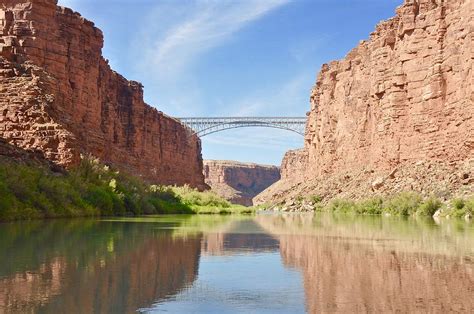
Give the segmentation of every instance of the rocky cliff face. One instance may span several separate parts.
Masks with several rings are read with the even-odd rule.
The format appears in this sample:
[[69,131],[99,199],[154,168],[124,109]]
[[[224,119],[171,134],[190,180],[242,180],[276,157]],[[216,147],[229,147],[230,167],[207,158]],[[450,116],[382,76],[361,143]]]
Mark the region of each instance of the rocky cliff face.
[[246,163],[242,163],[231,161],[220,161],[208,160],[204,162],[204,171],[205,181],[211,188],[215,192],[233,203],[249,206],[253,204],[252,200],[255,196],[280,179],[280,171],[278,167],[274,166],[268,166]]
[[295,178],[300,178],[305,176],[305,170],[307,166],[308,162],[308,155],[306,150],[301,149],[299,150],[292,150],[287,152],[284,157],[282,161],[281,170],[281,176],[283,180],[291,180]]
[[204,188],[200,141],[178,122],[144,103],[141,83],[129,81],[112,70],[101,54],[103,35],[92,23],[69,9],[57,6],[57,0],[1,0],[0,8],[0,136],[12,144],[28,150],[38,150],[55,163],[68,167],[78,163],[82,154],[91,154],[126,171],[139,175],[150,181],[165,184],[187,184]]
[[[355,178],[363,188],[352,196],[370,193],[375,189],[386,188],[385,192],[402,189],[415,189],[413,185],[423,181],[426,171],[435,172],[439,177],[430,179],[448,181],[444,188],[450,191],[456,191],[467,185],[472,189],[474,173],[474,104],[473,82],[474,4],[469,0],[407,0],[398,9],[395,17],[380,23],[367,41],[363,41],[342,60],[323,65],[311,95],[311,109],[309,114],[304,150],[308,157],[305,180],[313,182],[299,186],[299,192],[311,190],[310,186],[317,186],[322,179],[335,184],[337,193],[351,194],[348,187]],[[418,190],[425,193],[438,192],[442,187],[422,185]],[[397,178],[399,174],[404,172],[409,176]],[[374,179],[385,183],[372,185]],[[324,195],[330,191],[318,188]],[[411,171],[415,166],[421,169]]]

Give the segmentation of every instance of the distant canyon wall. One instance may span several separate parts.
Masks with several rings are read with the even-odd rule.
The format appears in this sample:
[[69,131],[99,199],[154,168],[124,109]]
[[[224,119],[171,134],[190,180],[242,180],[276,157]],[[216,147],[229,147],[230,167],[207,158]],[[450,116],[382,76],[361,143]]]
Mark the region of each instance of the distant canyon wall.
[[[438,175],[431,180],[445,181],[447,190],[472,190],[474,174],[474,4],[471,0],[405,0],[404,4],[397,8],[395,17],[380,23],[367,41],[363,41],[342,60],[323,65],[311,94],[311,104],[306,131],[304,152],[288,154],[283,166],[293,179],[300,182],[300,186],[279,184],[281,188],[266,192],[262,199],[267,199],[291,186],[300,193],[308,193],[323,181],[338,193],[354,196],[373,192],[373,181],[377,179],[385,183],[385,192],[406,189],[416,189],[417,182],[423,182],[425,172]],[[434,192],[438,187],[420,185],[418,191],[425,193]],[[303,177],[301,171],[301,155],[308,155]],[[319,193],[332,194],[320,186]],[[396,178],[404,171],[407,178]],[[350,193],[349,189],[358,189],[357,193]]]
[[195,187],[205,188],[202,171],[201,143],[198,137],[194,136],[181,123],[144,103],[142,85],[137,82],[129,81],[112,70],[101,54],[103,43],[103,34],[94,24],[69,9],[57,6],[57,0],[1,0],[0,8],[0,137],[21,148],[40,151],[49,159],[67,168],[79,163],[81,154],[91,154],[107,163],[156,183],[165,184],[189,184]]
[[211,188],[215,192],[233,203],[249,206],[253,204],[252,198],[280,179],[280,169],[275,166],[269,166],[250,163],[243,163],[231,161],[204,160],[204,171],[205,181]]

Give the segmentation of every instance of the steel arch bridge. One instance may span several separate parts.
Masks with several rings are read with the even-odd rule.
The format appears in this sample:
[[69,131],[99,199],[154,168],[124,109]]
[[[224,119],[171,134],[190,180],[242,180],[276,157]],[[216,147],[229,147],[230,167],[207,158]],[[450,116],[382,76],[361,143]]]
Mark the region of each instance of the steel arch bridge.
[[307,118],[305,117],[211,117],[187,117],[183,118],[176,118],[193,131],[197,136],[201,137],[218,132],[231,129],[247,127],[266,127],[287,130],[304,136],[304,134]]

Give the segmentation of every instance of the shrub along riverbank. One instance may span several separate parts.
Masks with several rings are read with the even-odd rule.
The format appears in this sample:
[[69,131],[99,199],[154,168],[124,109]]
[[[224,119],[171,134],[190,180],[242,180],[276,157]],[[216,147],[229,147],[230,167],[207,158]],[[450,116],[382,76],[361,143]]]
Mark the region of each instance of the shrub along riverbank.
[[101,164],[95,159],[84,159],[78,167],[66,173],[54,173],[47,167],[41,165],[20,163],[7,159],[0,159],[0,221],[68,217],[99,216],[131,216],[155,214],[179,214],[250,213],[253,209],[231,204],[210,191],[202,192],[186,187],[170,187],[145,184],[142,180],[121,173]]
[[282,204],[273,208],[282,211],[310,211],[355,214],[409,216],[463,217],[467,219],[472,219],[474,211],[474,196],[467,198],[455,198],[447,202],[443,202],[438,198],[433,196],[428,198],[424,198],[420,195],[414,192],[403,192],[391,196],[381,197],[375,197],[359,201],[355,201],[346,199],[335,199],[325,203],[321,197],[317,196],[313,196],[305,198],[301,197],[290,204]]

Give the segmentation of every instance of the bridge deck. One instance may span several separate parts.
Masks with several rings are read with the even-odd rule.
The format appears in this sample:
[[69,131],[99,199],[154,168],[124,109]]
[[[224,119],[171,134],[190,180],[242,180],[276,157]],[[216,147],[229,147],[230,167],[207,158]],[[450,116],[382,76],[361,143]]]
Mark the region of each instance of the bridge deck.
[[201,137],[206,135],[230,129],[246,127],[266,127],[282,129],[294,132],[303,136],[307,119],[306,117],[182,117],[184,118],[176,118],[195,132],[194,133]]

